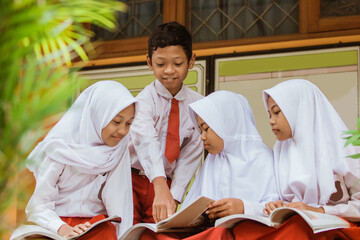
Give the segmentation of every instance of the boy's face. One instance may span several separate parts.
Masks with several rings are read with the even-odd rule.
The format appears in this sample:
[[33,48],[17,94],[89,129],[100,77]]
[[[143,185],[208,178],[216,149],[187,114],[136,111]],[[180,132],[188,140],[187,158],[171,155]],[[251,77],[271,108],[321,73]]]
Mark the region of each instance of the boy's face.
[[276,137],[279,141],[283,141],[291,137],[292,137],[292,132],[289,124],[285,116],[279,107],[273,99],[272,97],[269,97],[267,104],[268,108],[269,116],[269,122],[272,128],[272,130]]
[[162,48],[158,48],[154,51],[152,55],[152,60],[147,55],[147,61],[149,69],[153,70],[154,74],[159,81],[165,86],[170,93],[174,96],[180,91],[183,82],[187,75],[189,69],[193,67],[195,60],[195,53],[192,57],[189,62],[183,49],[182,46],[176,45],[174,46],[169,46]]
[[203,141],[204,147],[209,153],[214,154],[218,154],[222,151],[224,147],[224,143],[222,138],[221,138],[205,123],[203,119],[198,116],[197,117],[198,125],[200,129],[201,133],[201,140]]
[[134,104],[131,104],[131,105],[124,109],[110,121],[110,122],[106,127],[102,129],[101,136],[105,144],[111,147],[113,147],[117,145],[120,141],[122,139],[126,136],[129,131],[131,125],[134,118],[135,110]]

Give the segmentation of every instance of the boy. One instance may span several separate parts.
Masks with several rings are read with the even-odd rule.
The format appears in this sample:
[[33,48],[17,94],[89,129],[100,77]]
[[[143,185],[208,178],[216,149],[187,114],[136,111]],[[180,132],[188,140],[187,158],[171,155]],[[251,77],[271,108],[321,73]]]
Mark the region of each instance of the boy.
[[138,94],[139,107],[137,118],[133,123],[131,129],[130,152],[132,164],[132,173],[134,208],[134,224],[141,222],[158,222],[168,217],[174,213],[177,206],[182,200],[188,185],[200,162],[202,150],[200,138],[190,118],[188,105],[202,97],[201,95],[183,85],[189,69],[193,67],[195,60],[195,55],[192,51],[192,37],[185,27],[175,22],[169,22],[158,26],[156,30],[152,33],[148,41],[147,65],[154,73],[156,80],[146,87]]

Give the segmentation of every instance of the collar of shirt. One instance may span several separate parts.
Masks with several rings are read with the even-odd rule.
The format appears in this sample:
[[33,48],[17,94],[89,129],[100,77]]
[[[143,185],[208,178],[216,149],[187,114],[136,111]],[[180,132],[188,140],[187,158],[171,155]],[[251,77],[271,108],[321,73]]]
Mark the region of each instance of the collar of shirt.
[[[161,82],[156,79],[154,84],[156,92],[165,99],[170,100],[173,98],[172,94],[166,89],[166,87],[161,84]],[[182,86],[180,90],[174,97],[175,99],[179,101],[184,101],[185,99],[185,88],[183,83]]]

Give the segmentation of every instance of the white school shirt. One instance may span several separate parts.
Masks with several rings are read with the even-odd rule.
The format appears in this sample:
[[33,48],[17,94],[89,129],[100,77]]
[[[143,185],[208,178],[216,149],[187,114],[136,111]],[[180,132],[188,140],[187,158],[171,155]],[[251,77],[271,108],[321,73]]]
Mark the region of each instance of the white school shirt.
[[128,151],[125,151],[118,165],[112,171],[102,174],[88,174],[79,172],[75,167],[68,165],[61,164],[46,157],[39,168],[36,186],[33,194],[26,208],[27,217],[29,222],[33,222],[48,229],[56,234],[58,230],[64,223],[59,217],[93,217],[100,214],[103,214],[111,216],[115,214],[121,216],[122,220],[121,224],[115,224],[120,237],[132,224],[132,194],[131,184],[127,184],[131,181],[129,155]]
[[170,190],[174,199],[181,202],[188,185],[200,163],[201,154],[203,150],[199,134],[196,130],[190,118],[189,113],[188,105],[193,102],[202,98],[202,96],[184,85],[174,98],[179,101],[179,109],[180,125],[179,129],[180,143],[180,153],[178,159],[171,164],[169,163],[164,154],[165,150],[168,121],[169,114],[171,107],[171,101],[173,97],[169,91],[157,80],[155,80],[141,91],[137,96],[139,108],[137,113],[137,117],[133,122],[130,131],[131,140],[129,145],[132,167],[144,171],[151,183],[154,178],[161,176],[171,178],[172,182]]
[[46,157],[41,164],[38,174],[36,186],[33,194],[26,208],[26,212],[29,222],[33,222],[50,230],[56,233],[61,226],[65,223],[61,220],[59,216],[64,217],[93,217],[99,214],[106,214],[105,206],[98,197],[101,187],[107,178],[107,174],[89,174],[81,173],[72,166],[59,163]]

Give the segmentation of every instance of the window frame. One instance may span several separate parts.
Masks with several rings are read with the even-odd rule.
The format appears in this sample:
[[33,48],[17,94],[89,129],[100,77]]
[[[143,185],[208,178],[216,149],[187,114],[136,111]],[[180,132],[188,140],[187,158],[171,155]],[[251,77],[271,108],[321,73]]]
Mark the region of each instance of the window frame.
[[[251,45],[258,45],[260,51],[278,43],[283,42],[305,41],[314,39],[314,45],[319,45],[318,38],[332,38],[336,39],[353,35],[360,35],[360,16],[339,17],[329,18],[319,18],[320,10],[320,0],[299,0],[299,33],[260,37],[218,41],[193,43],[193,50],[198,51],[207,51],[202,56],[217,54],[211,50],[216,49],[236,47]],[[141,37],[139,38],[133,38],[100,42],[96,44],[96,55],[90,55],[91,62],[87,65],[102,65],[143,61],[147,52],[147,43],[148,37]],[[188,27],[188,18],[186,14],[188,11],[188,0],[163,0],[163,22],[176,21]],[[309,45],[298,42],[296,48]],[[292,43],[288,46],[284,45],[284,47],[293,47]],[[263,44],[270,45],[267,47]]]
[[353,29],[360,28],[360,15],[349,16],[333,17],[320,18],[320,0],[306,0],[308,8],[308,22],[312,24],[308,24],[308,32],[318,32],[333,31],[340,30]]

